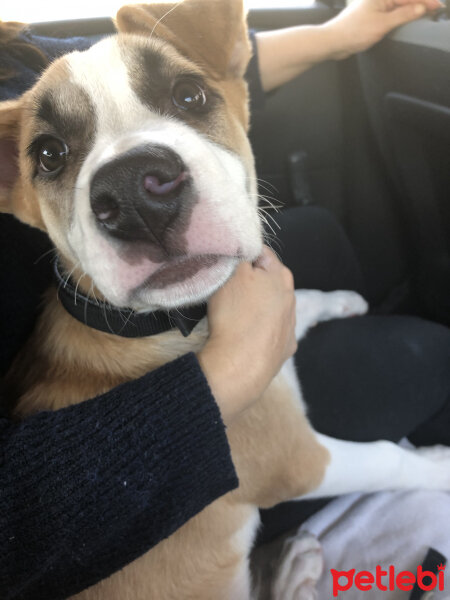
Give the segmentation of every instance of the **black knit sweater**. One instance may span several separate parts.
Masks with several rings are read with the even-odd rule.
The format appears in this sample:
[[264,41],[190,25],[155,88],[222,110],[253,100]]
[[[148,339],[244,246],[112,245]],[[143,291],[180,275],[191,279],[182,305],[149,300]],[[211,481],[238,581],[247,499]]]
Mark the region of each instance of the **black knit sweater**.
[[[10,421],[4,413],[0,418],[0,596],[2,600],[18,599],[52,600],[65,598],[91,585],[124,566],[166,537],[214,500],[238,485],[219,411],[195,356],[189,354],[152,372],[135,382],[125,384],[101,396],[71,407],[53,412],[43,412],[17,423]],[[40,297],[51,278],[48,251],[51,247],[45,235],[24,225],[7,215],[0,215],[0,375],[6,371],[16,353],[29,335],[38,314]],[[0,85],[0,100],[15,97],[31,86],[38,75],[40,66],[0,47],[0,66],[16,68],[17,76]],[[66,40],[44,38],[25,33],[22,37],[37,44],[50,59],[71,49],[85,49],[94,39],[74,38]]]

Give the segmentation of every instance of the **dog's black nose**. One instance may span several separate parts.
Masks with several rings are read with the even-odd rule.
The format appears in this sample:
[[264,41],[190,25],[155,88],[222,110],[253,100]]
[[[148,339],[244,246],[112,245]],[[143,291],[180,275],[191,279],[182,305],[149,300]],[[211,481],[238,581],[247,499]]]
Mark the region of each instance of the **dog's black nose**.
[[167,228],[173,226],[183,207],[189,204],[190,192],[190,176],[179,155],[172,150],[163,146],[145,145],[127,152],[100,167],[92,179],[90,190],[90,204],[98,224],[112,236],[129,241],[153,241],[162,244]]

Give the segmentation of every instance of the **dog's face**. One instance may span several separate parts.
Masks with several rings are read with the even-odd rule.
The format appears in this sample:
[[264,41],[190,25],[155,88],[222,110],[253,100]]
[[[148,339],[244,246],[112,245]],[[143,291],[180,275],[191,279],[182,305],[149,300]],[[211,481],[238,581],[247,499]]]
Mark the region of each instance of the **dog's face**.
[[[126,32],[103,40],[87,51],[71,53],[52,64],[32,90],[16,102],[6,103],[0,109],[0,157],[10,165],[0,171],[2,207],[29,223],[47,230],[67,266],[90,283],[111,303],[140,311],[176,307],[204,300],[229,278],[239,260],[256,260],[262,244],[252,155],[246,135],[248,123],[246,87],[242,78],[249,56],[240,0],[186,0],[183,4],[127,7],[118,14],[118,26]],[[211,13],[223,29],[223,17],[232,19],[224,39],[209,23]],[[18,147],[18,168],[13,165],[16,143]],[[226,10],[226,15],[214,14]]]

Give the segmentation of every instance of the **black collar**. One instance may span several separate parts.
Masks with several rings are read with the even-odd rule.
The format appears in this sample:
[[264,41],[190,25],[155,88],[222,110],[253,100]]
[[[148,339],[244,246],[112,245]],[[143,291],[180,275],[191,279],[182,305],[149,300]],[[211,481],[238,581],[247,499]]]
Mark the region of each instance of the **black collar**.
[[58,258],[54,262],[54,272],[59,300],[68,313],[76,319],[86,325],[97,330],[127,338],[133,338],[150,336],[165,332],[174,328],[178,328],[184,337],[188,336],[194,328],[206,315],[206,304],[169,311],[156,311],[148,313],[137,313],[130,309],[119,308],[104,302],[96,302],[78,291],[71,282],[61,276]]

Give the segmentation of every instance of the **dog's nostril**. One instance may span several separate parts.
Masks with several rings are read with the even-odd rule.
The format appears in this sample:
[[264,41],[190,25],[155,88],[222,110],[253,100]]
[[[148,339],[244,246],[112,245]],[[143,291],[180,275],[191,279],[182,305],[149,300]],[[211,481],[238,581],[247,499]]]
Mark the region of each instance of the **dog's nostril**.
[[189,170],[177,153],[169,148],[147,144],[131,149],[102,164],[93,175],[90,184],[90,204],[91,216],[102,235],[109,236],[128,242],[138,242],[143,241],[160,245],[164,242],[165,236],[170,236],[177,226],[178,222],[182,223],[193,200],[192,177]]
[[91,206],[93,211],[95,215],[98,220],[103,222],[110,221],[117,219],[120,213],[120,209],[118,203],[115,198],[106,194],[101,195],[91,202]]
[[175,190],[186,180],[188,176],[186,171],[182,171],[176,179],[167,182],[161,181],[159,177],[155,175],[146,175],[144,178],[144,189],[154,195],[161,196],[167,195]]

